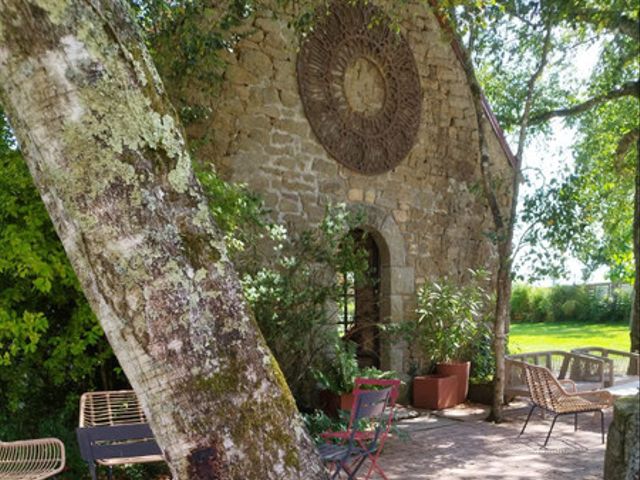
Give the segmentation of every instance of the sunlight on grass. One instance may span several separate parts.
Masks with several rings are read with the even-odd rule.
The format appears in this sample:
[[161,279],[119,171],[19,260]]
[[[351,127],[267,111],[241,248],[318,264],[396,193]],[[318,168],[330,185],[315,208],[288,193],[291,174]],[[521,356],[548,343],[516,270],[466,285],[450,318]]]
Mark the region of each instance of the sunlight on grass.
[[561,322],[563,323],[524,323],[512,325],[509,337],[509,353],[519,353],[550,350],[563,350],[568,351],[575,348],[594,346],[620,350],[629,351],[630,346],[629,327],[627,323],[598,323]]

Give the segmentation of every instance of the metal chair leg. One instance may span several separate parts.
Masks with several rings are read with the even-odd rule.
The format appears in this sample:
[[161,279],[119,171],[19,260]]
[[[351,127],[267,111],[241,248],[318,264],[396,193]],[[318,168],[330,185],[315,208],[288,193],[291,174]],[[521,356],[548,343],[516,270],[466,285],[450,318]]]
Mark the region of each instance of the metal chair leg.
[[533,412],[536,407],[536,405],[533,405],[528,414],[527,418],[523,427],[519,435],[520,436],[523,434]]
[[600,410],[601,420],[601,428],[602,442],[604,445],[605,441],[604,422],[604,414],[603,410]]
[[576,412],[574,415],[574,431],[577,431],[578,429],[578,415]]
[[553,429],[557,419],[559,415],[555,415],[550,429],[547,436],[543,446],[543,448],[546,448],[548,442]]
[[335,467],[335,470],[332,476],[331,475],[331,480],[339,479],[341,470],[342,470],[342,463],[341,461],[334,463]]
[[349,472],[348,480],[352,480],[356,479],[356,475],[359,470],[366,459],[366,456],[363,455],[361,459],[358,460],[354,469],[353,468],[353,472]]

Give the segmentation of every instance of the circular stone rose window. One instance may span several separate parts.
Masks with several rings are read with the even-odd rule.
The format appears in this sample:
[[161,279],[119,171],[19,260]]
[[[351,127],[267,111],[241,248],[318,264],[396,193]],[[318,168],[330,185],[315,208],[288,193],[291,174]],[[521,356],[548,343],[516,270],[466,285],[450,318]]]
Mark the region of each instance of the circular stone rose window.
[[407,155],[414,143],[420,122],[422,94],[418,72],[410,47],[404,38],[389,27],[389,20],[380,9],[369,3],[359,2],[352,4],[345,2],[335,2],[328,12],[319,18],[313,30],[303,43],[297,60],[298,84],[305,113],[316,136],[332,157],[349,168],[364,174],[379,174],[394,168]]

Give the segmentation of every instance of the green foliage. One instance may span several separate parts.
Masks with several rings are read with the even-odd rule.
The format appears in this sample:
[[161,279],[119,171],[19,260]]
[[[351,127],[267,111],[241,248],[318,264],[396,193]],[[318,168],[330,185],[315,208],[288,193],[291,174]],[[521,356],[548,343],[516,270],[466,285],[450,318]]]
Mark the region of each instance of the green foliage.
[[[196,174],[208,199],[209,210],[217,225],[225,235],[225,242],[231,255],[247,251],[252,254],[256,254],[256,247],[259,242],[254,241],[277,234],[267,219],[268,213],[264,206],[262,201],[255,193],[251,192],[242,184],[232,184],[224,181],[219,176],[207,169],[195,164]],[[248,261],[248,255],[244,254],[245,262]]]
[[355,351],[350,350],[340,339],[336,320],[328,306],[337,302],[342,294],[342,286],[337,272],[349,271],[356,272],[357,279],[363,279],[368,267],[364,251],[356,247],[356,240],[349,232],[361,223],[361,217],[348,212],[343,206],[328,209],[324,219],[318,227],[304,231],[299,234],[289,234],[283,226],[269,225],[266,229],[267,233],[252,244],[264,248],[252,248],[249,256],[245,250],[234,257],[234,262],[241,275],[245,296],[251,306],[259,326],[268,344],[279,363],[296,399],[303,405],[311,404],[316,381],[312,372],[324,372],[333,361],[328,358],[328,352],[335,347],[337,359],[344,362],[344,367],[355,360]]
[[569,322],[570,321],[587,323],[592,322],[604,323],[609,322],[613,323],[618,322],[628,321],[631,308],[631,296],[628,290],[618,289],[614,290],[613,295],[599,295],[585,286],[570,286],[536,287],[524,284],[518,284],[514,286],[511,302],[511,318],[513,323]]
[[[627,137],[637,131],[640,112],[637,100],[626,98],[602,106],[585,115],[580,122],[581,139],[575,147],[575,170],[563,178],[551,181],[533,195],[526,199],[523,219],[527,222],[537,222],[537,228],[530,229],[527,241],[538,247],[530,253],[540,260],[534,273],[538,276],[562,272],[567,251],[584,263],[586,275],[601,265],[610,267],[609,277],[614,281],[632,282],[635,270],[632,245],[633,223],[634,170],[638,155],[636,142],[632,140],[625,151],[620,150],[620,139]],[[556,263],[544,261],[550,256],[556,257]]]
[[312,372],[321,389],[329,391],[338,395],[344,394],[352,392],[355,384],[355,379],[359,377],[371,379],[390,379],[397,378],[396,372],[390,371],[382,371],[374,367],[359,367],[356,354],[357,346],[354,342],[348,341],[342,341],[334,345],[334,353],[333,357],[329,357],[329,362],[323,365],[321,369],[317,369]]
[[311,406],[318,386],[336,393],[351,392],[356,377],[365,375],[371,378],[387,378],[391,373],[370,369],[362,370],[358,367],[355,344],[341,339],[334,312],[329,306],[339,304],[343,294],[343,284],[339,272],[351,272],[355,286],[366,285],[368,264],[366,252],[358,245],[361,240],[354,232],[363,222],[363,214],[350,212],[344,205],[329,206],[320,225],[297,233],[290,233],[285,226],[271,222],[261,200],[240,185],[227,184],[214,174],[201,171],[198,174],[209,201],[210,210],[223,230],[236,268],[241,278],[245,295],[268,345],[276,358],[298,403],[305,408]]
[[327,431],[331,431],[338,432],[347,430],[349,419],[349,412],[339,411],[339,417],[334,419],[330,417],[320,410],[316,410],[311,413],[303,413],[302,416],[307,430],[316,444],[316,445],[320,445],[326,442],[320,435]]
[[330,364],[325,368],[321,370],[315,370],[313,373],[321,388],[332,392],[339,395],[351,392],[353,390],[354,382],[360,372],[356,356],[357,345],[352,342],[346,342],[346,345],[338,344],[334,345],[334,355]]
[[487,383],[492,381],[495,373],[496,364],[495,357],[493,350],[493,336],[489,322],[485,321],[478,329],[474,336],[474,340],[468,347],[469,351],[468,356],[471,362],[470,377],[470,382],[475,383]]
[[395,325],[384,326],[385,333],[392,341],[402,337],[408,344],[412,363],[411,370],[415,373],[432,369],[437,362],[446,362],[454,360],[471,360],[478,356],[478,376],[492,375],[492,362],[483,356],[490,355],[491,333],[490,327],[491,323],[486,314],[493,300],[487,291],[487,272],[470,270],[470,280],[464,285],[445,279],[427,283],[418,291],[417,305],[415,317]]
[[[566,272],[566,258],[577,257],[585,266],[585,278],[599,266],[608,266],[613,281],[631,281],[634,270],[631,236],[633,215],[634,167],[638,159],[637,144],[640,113],[637,82],[640,74],[637,2],[626,0],[554,0],[543,2],[514,0],[483,8],[466,5],[456,10],[457,25],[467,32],[466,39],[478,71],[478,77],[491,104],[506,131],[516,134],[524,122],[524,106],[531,75],[538,66],[547,31],[550,31],[550,51],[543,75],[536,80],[525,141],[530,141],[537,134],[551,134],[548,119],[561,115],[578,133],[578,139],[572,147],[576,165],[559,178],[548,181],[525,199],[523,215],[518,219],[528,227],[521,243],[527,246],[525,254],[517,260],[533,270],[532,278],[561,278]],[[576,54],[588,48],[600,57],[587,81],[577,78]],[[524,170],[526,184],[530,172]]]
[[446,280],[427,283],[418,291],[416,329],[417,340],[422,352],[433,362],[446,362],[454,360],[462,360],[464,356],[468,354],[469,347],[478,334],[480,326],[484,324],[483,318],[489,298],[483,285],[486,280],[486,274],[482,272],[472,272],[472,282],[462,286]]
[[0,113],[0,437],[5,440],[58,435],[67,445],[69,478],[80,478],[87,468],[79,457],[73,432],[77,424],[79,395],[84,391],[126,385],[98,322],[89,307],[37,191],[3,114]]
[[233,49],[236,43],[249,31],[245,28],[244,34],[239,27],[252,15],[255,9],[254,1],[248,0],[228,0],[215,4],[194,0],[178,0],[170,2],[163,0],[129,0],[141,27],[145,33],[148,48],[169,95],[183,122],[187,124],[204,119],[211,113],[211,98],[217,94],[226,66],[222,53]]

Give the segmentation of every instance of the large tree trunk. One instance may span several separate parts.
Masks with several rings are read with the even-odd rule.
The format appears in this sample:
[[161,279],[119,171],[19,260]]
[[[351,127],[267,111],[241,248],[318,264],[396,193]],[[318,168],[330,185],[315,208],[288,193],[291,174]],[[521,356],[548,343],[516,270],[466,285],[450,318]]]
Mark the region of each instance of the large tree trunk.
[[0,0],[0,89],[3,101],[42,197],[85,292],[123,368],[141,400],[158,441],[166,455],[176,479],[324,479],[324,470],[304,429],[287,386],[243,300],[240,285],[192,171],[181,128],[126,7],[121,1],[93,0]]

